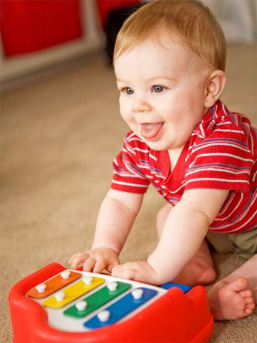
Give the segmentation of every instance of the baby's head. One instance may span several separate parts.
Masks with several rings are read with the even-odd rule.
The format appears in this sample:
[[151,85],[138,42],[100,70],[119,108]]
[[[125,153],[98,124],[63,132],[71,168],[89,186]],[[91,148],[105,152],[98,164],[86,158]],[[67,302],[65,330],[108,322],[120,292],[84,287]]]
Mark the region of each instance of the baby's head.
[[196,0],[155,0],[142,7],[128,18],[121,29],[116,40],[114,55],[114,62],[121,55],[141,43],[149,36],[156,40],[157,44],[161,44],[163,33],[178,41],[183,44],[187,45],[191,50],[195,54],[202,60],[202,67],[208,68],[210,71],[217,70],[225,71],[226,55],[226,45],[224,35],[220,25],[208,7]]
[[190,0],[155,0],[144,6],[136,12],[126,21],[118,35],[114,53],[114,65],[120,97],[120,111],[122,117],[132,130],[154,150],[170,150],[183,147],[189,139],[195,127],[202,119],[207,109],[213,106],[218,99],[224,87],[226,79],[224,71],[226,50],[225,41],[222,30],[214,17],[208,9],[198,1]]

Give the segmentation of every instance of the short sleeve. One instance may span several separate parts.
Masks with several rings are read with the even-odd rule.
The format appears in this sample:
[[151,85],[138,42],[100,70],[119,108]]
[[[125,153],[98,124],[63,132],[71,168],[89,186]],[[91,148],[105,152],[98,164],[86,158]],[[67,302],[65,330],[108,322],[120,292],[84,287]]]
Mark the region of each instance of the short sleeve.
[[207,188],[224,189],[234,191],[249,191],[253,186],[253,172],[256,167],[256,159],[254,155],[253,150],[249,144],[249,138],[252,142],[253,137],[247,137],[245,131],[235,125],[222,126],[222,130],[218,127],[207,137],[193,145],[189,156],[188,167],[185,173],[185,189],[200,188]]
[[111,188],[116,190],[133,193],[144,194],[147,190],[149,185],[149,181],[142,170],[137,166],[139,165],[138,160],[139,158],[136,147],[135,147],[132,139],[129,139],[129,135],[127,135],[124,140],[123,148],[122,150],[113,161],[113,177],[111,185]]

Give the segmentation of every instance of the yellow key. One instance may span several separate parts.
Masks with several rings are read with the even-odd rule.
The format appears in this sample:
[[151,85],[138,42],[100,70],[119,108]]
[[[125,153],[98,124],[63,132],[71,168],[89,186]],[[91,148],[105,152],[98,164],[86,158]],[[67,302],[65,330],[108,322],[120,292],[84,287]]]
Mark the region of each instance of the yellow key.
[[81,280],[62,290],[56,293],[52,296],[43,302],[43,305],[49,307],[56,308],[60,308],[64,306],[85,294],[97,287],[105,282],[105,279],[96,277],[86,276]]

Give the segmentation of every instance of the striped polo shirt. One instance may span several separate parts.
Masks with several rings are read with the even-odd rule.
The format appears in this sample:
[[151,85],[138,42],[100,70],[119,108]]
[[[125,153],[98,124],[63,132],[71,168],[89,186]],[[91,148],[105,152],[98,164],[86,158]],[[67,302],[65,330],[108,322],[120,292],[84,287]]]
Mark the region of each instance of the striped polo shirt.
[[189,141],[184,147],[174,169],[170,172],[170,161],[168,151],[156,151],[152,149],[132,132],[128,133],[124,140],[123,148],[113,162],[113,177],[111,187],[116,190],[144,194],[151,183],[161,195],[172,205],[176,205],[180,200],[185,190],[196,188],[229,189],[229,194],[218,215],[210,227],[210,231],[225,233],[235,233],[247,231],[257,227],[256,202],[257,167],[256,160],[257,151],[256,144],[257,140],[256,133],[249,120],[240,114],[230,112],[219,99],[214,106],[207,111],[202,120],[195,128]]

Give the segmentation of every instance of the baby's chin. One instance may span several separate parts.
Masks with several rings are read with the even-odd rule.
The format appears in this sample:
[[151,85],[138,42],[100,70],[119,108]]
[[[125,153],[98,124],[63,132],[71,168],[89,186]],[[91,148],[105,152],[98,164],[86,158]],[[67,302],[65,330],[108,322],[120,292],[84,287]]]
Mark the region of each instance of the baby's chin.
[[163,151],[173,149],[169,146],[171,145],[168,145],[162,142],[163,141],[158,141],[150,142],[140,137],[143,142],[146,143],[147,146],[151,149],[157,151]]

